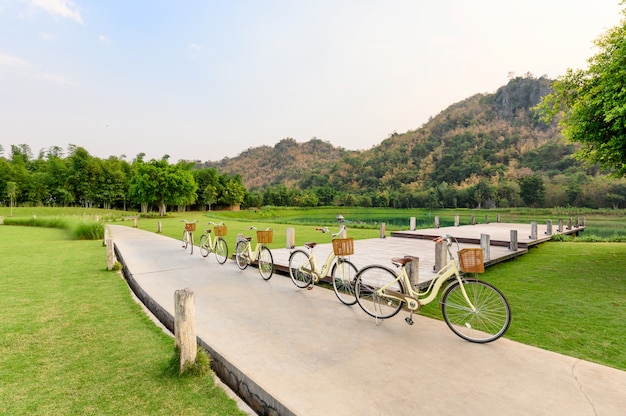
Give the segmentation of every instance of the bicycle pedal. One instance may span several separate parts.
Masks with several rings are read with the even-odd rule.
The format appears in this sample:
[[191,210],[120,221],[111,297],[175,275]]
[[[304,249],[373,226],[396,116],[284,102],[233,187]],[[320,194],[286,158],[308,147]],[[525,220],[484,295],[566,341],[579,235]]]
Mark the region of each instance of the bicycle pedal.
[[309,285],[308,287],[307,285],[307,290],[313,290],[313,285]]
[[405,318],[406,323],[409,325],[413,325],[414,323],[414,322],[411,318],[407,317],[408,318]]

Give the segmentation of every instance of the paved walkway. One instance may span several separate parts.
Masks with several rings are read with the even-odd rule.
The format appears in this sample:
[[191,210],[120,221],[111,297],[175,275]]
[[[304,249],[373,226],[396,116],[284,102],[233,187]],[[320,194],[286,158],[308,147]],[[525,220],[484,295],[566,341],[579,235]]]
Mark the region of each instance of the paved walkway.
[[[269,281],[263,281],[254,267],[241,272],[231,260],[220,266],[213,256],[202,258],[196,249],[193,256],[181,249],[179,241],[157,234],[123,226],[111,225],[109,229],[131,285],[166,324],[174,314],[174,291],[189,287],[195,292],[197,335],[213,356],[223,381],[248,399],[252,407],[268,414],[327,415],[487,415],[539,415],[602,416],[623,415],[626,408],[626,372],[502,339],[486,345],[469,343],[454,335],[442,321],[414,316],[415,325],[407,326],[402,315],[385,321],[379,326],[356,306],[350,307],[341,304],[332,291],[319,288],[310,291],[297,289],[288,278],[277,274]],[[376,240],[377,244],[387,244],[388,239]]]

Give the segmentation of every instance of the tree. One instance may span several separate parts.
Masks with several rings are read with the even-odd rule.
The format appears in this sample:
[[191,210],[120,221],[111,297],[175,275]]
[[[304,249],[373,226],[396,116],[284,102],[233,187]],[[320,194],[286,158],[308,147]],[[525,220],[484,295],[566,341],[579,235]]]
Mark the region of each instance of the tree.
[[540,176],[534,175],[519,178],[518,180],[520,188],[520,197],[522,198],[526,205],[533,207],[541,206],[544,202],[545,198],[545,187],[543,179]]
[[[551,121],[562,114],[559,124],[565,137],[574,142],[582,144],[582,148],[578,151],[579,158],[614,171],[617,176],[626,176],[626,90],[624,86],[626,82],[626,19],[622,19],[621,25],[610,29],[594,42],[600,51],[588,60],[590,66],[585,70],[568,70],[552,84],[553,92],[543,98],[537,108],[542,113],[544,120]],[[626,9],[621,13],[626,17]]]

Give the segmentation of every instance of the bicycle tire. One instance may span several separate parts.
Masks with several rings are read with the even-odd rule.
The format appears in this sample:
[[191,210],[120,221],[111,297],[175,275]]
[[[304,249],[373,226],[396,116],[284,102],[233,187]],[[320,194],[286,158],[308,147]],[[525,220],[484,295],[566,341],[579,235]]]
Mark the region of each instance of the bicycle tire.
[[332,270],[331,275],[334,291],[339,300],[346,305],[350,306],[355,304],[357,301],[355,293],[355,278],[358,270],[354,264],[347,260],[339,257],[334,264]]
[[215,242],[215,253],[216,259],[219,264],[224,264],[226,261],[228,257],[228,246],[226,242],[223,238],[219,237],[218,236]]
[[310,255],[303,250],[295,250],[290,254],[288,266],[291,279],[295,286],[299,288],[307,288],[312,282],[312,267],[310,263]]
[[206,257],[210,254],[211,250],[208,240],[208,235],[206,234],[202,234],[204,235],[201,235],[199,246],[201,255],[204,257]]
[[370,265],[362,269],[357,273],[355,287],[355,294],[358,303],[365,313],[378,319],[386,319],[394,316],[399,312],[402,307],[403,301],[378,295],[376,291],[380,288],[390,284],[389,290],[401,293],[406,293],[404,286],[397,278],[396,274],[390,269],[384,266],[378,265]]
[[188,240],[187,236],[188,232],[185,230],[183,231],[182,242],[182,248],[186,250],[188,246]]
[[496,288],[490,284],[479,280],[463,280],[463,286],[469,298],[476,310],[472,311],[466,301],[459,282],[453,283],[442,296],[440,303],[444,319],[449,328],[458,336],[468,341],[478,343],[485,343],[493,341],[501,337],[509,327],[511,319],[510,307],[504,295]]
[[272,277],[274,268],[273,257],[271,252],[269,248],[263,245],[260,250],[258,262],[258,267],[260,274],[263,279],[267,281]]
[[249,241],[242,240],[237,242],[235,255],[236,263],[240,270],[244,270],[249,266],[249,260],[248,251]]

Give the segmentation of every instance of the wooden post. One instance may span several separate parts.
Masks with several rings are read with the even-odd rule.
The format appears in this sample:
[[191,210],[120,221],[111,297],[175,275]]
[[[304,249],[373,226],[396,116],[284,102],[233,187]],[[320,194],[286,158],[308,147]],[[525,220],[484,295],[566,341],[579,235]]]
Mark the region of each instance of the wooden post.
[[416,218],[414,217],[410,217],[410,231],[415,231],[416,229]]
[[157,226],[157,233],[162,233],[162,225],[161,221],[158,221]]
[[569,216],[568,221],[567,230],[571,230],[572,228],[572,218],[570,217]]
[[530,239],[535,240],[537,239],[537,222],[535,221],[531,221],[531,234],[529,237]]
[[138,221],[138,217],[134,217],[133,225],[136,229]]
[[459,217],[457,214],[454,218],[454,225],[455,227],[459,227],[460,224]]
[[483,260],[485,261],[489,261],[490,259],[490,235],[486,234],[481,234],[480,241],[480,246],[483,252]]
[[471,225],[475,225],[476,224],[475,221],[475,215],[472,215],[471,218]]
[[518,249],[518,235],[517,230],[510,230],[510,243],[509,250],[512,251],[517,251]]
[[546,225],[546,230],[545,234],[549,236],[553,235],[552,234],[552,222],[551,220],[547,220]]
[[584,227],[585,225],[585,218],[583,215],[581,218],[581,226]]
[[500,214],[497,214],[496,218],[496,222],[499,223],[501,222],[501,219]]
[[562,233],[563,231],[563,220],[561,219],[558,220],[557,231],[558,233]]
[[175,291],[175,344],[179,351],[180,362],[179,373],[183,373],[185,369],[194,364],[196,360],[197,350],[197,345],[195,319],[195,299],[194,292],[188,288]]
[[412,260],[409,264],[407,268],[407,273],[408,277],[413,289],[417,288],[416,287],[419,282],[419,257],[409,256],[407,256],[412,258]]
[[380,232],[379,237],[381,238],[385,238],[386,236],[385,232],[386,230],[386,225],[383,221],[380,225]]
[[289,249],[293,249],[295,246],[295,228],[287,228],[286,231],[286,248]]
[[434,271],[435,273],[442,269],[448,262],[447,255],[448,255],[445,241],[435,243],[435,262]]
[[107,238],[109,239],[106,239],[107,261],[107,267],[110,272],[113,268],[115,264],[114,246],[113,241],[111,238]]
[[574,226],[575,228],[579,228],[579,217],[575,217],[575,221]]
[[485,219],[485,224],[489,224],[489,216],[490,215],[486,214]]
[[440,223],[439,216],[435,216],[434,221],[434,228],[438,229],[439,227],[440,229]]

